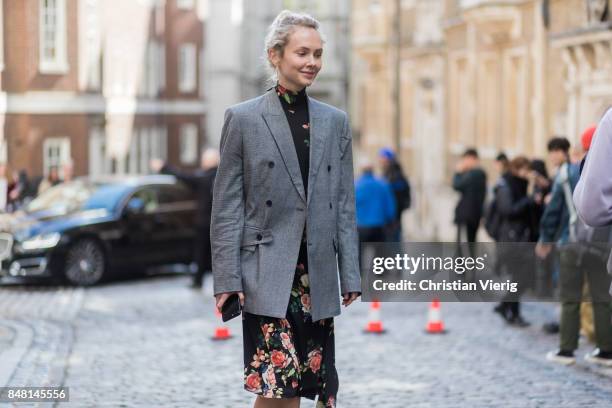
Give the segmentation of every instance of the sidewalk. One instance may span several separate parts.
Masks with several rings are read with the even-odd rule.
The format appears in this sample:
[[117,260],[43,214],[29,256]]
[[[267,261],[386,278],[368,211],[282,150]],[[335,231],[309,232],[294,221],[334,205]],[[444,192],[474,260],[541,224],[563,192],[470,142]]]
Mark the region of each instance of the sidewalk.
[[76,288],[33,286],[2,286],[0,290],[0,387],[15,386],[55,386],[64,383],[65,369],[73,340],[72,322],[78,313],[84,297],[84,289]]
[[31,345],[33,337],[33,330],[25,324],[9,320],[0,320],[0,362],[3,362],[0,366],[0,387],[4,387],[8,385],[20,362]]

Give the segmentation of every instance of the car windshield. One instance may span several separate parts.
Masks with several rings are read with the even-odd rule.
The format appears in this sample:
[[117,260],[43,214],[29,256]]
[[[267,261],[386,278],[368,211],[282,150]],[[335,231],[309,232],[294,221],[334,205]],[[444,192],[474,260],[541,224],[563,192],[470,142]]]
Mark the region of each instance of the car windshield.
[[122,197],[128,192],[129,188],[126,185],[106,183],[98,183],[87,181],[73,181],[55,186],[45,191],[32,201],[25,207],[25,211],[29,213],[44,211],[56,214],[67,214],[78,211],[97,209],[105,209],[109,211],[113,211]]

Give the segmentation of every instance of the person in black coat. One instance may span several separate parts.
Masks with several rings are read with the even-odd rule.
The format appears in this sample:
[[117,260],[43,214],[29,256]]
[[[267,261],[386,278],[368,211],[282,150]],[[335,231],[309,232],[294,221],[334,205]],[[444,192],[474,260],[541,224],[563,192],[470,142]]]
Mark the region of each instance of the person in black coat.
[[212,207],[213,187],[219,161],[219,151],[211,148],[204,151],[201,156],[200,168],[192,172],[183,171],[168,164],[159,159],[152,159],[150,166],[153,171],[174,176],[191,188],[195,192],[197,203],[197,209],[195,221],[196,229],[196,234],[194,254],[198,269],[193,278],[193,288],[202,288],[204,272],[212,270],[212,262],[210,234],[210,224]]
[[[497,209],[501,216],[501,222],[498,242],[502,243],[517,242],[530,242],[532,235],[532,222],[533,200],[528,194],[528,190],[531,164],[526,157],[517,157],[509,163],[509,171],[503,175],[501,182],[496,186],[495,197],[497,201]],[[512,295],[508,294],[503,301],[494,309],[509,323],[521,326],[527,326],[528,324],[521,315],[519,302],[508,300],[519,298],[521,289],[525,289],[525,272],[530,269],[528,265],[523,265],[522,262],[529,262],[523,257],[517,257],[510,247],[506,248],[500,245],[500,265],[512,276],[512,280],[518,283],[519,292]]]
[[458,162],[452,185],[454,189],[462,195],[455,209],[455,217],[454,221],[457,226],[457,243],[462,242],[462,235],[465,230],[467,237],[467,242],[472,243],[476,242],[476,236],[483,213],[483,207],[486,194],[486,175],[480,166],[478,154],[475,149],[468,149],[463,154],[460,161]]
[[401,221],[403,212],[411,207],[411,187],[407,177],[405,176],[401,166],[397,159],[395,152],[389,148],[382,148],[379,153],[382,166],[383,174],[384,179],[389,183],[393,192],[395,200],[396,208],[394,221],[388,226],[387,241],[392,242],[401,242],[402,238],[402,228]]

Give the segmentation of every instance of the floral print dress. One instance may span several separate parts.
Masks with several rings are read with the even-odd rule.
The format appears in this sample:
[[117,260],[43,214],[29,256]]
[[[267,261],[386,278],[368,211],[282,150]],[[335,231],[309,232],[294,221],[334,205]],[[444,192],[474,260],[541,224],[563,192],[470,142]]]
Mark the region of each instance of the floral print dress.
[[[317,396],[317,408],[336,407],[336,397],[339,383],[335,363],[334,319],[330,318],[312,322],[307,255],[306,235],[304,230],[286,315],[283,319],[247,313],[243,313],[244,359],[244,386],[246,390],[269,398],[284,398],[303,397],[314,400]],[[306,187],[308,173],[309,134],[308,109],[305,91],[296,94],[277,85],[276,90],[288,120],[296,146],[296,151]]]

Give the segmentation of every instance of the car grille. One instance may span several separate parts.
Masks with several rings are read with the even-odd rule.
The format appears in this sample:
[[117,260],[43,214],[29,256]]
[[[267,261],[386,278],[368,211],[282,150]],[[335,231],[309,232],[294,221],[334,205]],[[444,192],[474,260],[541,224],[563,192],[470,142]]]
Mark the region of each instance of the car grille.
[[0,260],[2,260],[6,259],[10,256],[13,243],[13,238],[11,234],[5,233],[0,233]]

